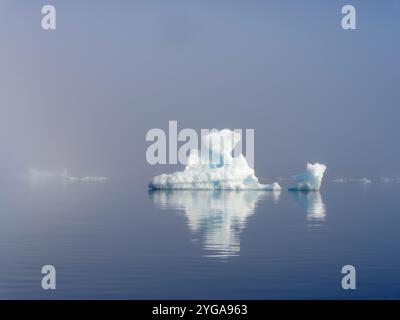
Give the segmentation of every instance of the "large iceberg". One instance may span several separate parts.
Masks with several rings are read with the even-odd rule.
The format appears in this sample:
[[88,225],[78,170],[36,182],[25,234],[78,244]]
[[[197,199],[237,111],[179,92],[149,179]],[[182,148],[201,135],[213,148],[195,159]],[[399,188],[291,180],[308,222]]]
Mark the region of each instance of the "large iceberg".
[[306,171],[300,174],[293,176],[294,181],[295,185],[288,190],[309,191],[317,191],[321,188],[322,179],[327,167],[324,164],[316,163],[315,164],[307,163]]
[[236,145],[241,139],[241,135],[236,132],[226,129],[219,131],[213,131],[202,137],[201,152],[196,149],[191,149],[190,154],[185,169],[182,171],[169,174],[162,174],[153,178],[148,187],[154,190],[182,190],[186,189],[221,190],[225,189],[230,190],[281,190],[280,184],[274,183],[269,185],[259,183],[254,171],[248,164],[245,158],[241,153],[233,158],[232,154]]

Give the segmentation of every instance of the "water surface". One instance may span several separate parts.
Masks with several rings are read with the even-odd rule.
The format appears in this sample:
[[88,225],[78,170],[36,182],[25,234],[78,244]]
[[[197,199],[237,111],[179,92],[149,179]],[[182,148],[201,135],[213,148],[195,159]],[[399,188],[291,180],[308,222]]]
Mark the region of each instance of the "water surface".
[[[206,191],[147,191],[145,183],[130,183],[110,180],[102,183],[71,183],[53,182],[33,184],[25,181],[0,181],[0,299],[39,299],[43,298],[58,299],[73,298],[84,299],[113,298],[130,299],[252,299],[299,298],[311,299],[400,298],[400,260],[397,248],[400,242],[398,199],[400,184],[376,183],[366,186],[355,183],[325,183],[321,192],[314,192]],[[46,264],[55,265],[57,272],[57,290],[45,292],[41,287],[41,267]],[[347,264],[355,265],[357,272],[357,289],[350,291],[341,290],[341,267]]]

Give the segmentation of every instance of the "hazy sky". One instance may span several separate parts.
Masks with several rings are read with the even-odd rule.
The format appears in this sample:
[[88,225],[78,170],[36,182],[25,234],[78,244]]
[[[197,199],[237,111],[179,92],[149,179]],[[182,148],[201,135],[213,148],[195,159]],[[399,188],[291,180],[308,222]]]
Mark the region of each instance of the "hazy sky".
[[[168,128],[168,120],[178,120],[178,128],[255,128],[255,150],[256,172],[258,176],[272,178],[291,175],[304,169],[306,161],[320,161],[327,164],[329,177],[400,176],[399,126],[400,78],[400,1],[374,1],[133,1],[43,1],[1,0],[0,8],[0,176],[17,174],[31,167],[50,170],[67,168],[74,174],[150,179],[155,173],[171,171],[177,167],[151,166],[146,163],[146,132],[152,128]],[[52,3],[57,9],[57,30],[44,32],[41,27],[41,6]],[[341,7],[352,3],[357,9],[357,31],[344,31],[341,27]]]

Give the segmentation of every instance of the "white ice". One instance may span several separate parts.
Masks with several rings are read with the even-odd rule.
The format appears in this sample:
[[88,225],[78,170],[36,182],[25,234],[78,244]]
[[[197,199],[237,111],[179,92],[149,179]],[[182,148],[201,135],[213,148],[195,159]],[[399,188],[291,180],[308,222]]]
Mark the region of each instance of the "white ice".
[[381,177],[381,181],[384,183],[400,183],[400,177]]
[[149,185],[150,189],[178,190],[189,189],[220,190],[224,189],[231,190],[281,190],[280,184],[274,183],[269,185],[259,183],[254,171],[248,164],[243,154],[233,157],[232,153],[236,145],[241,139],[240,134],[227,129],[219,131],[214,131],[202,137],[202,152],[192,148],[187,164],[184,170],[170,174],[162,174],[153,178]]
[[80,181],[83,182],[100,182],[107,181],[108,179],[107,177],[103,177],[99,176],[100,177],[94,176],[89,176],[81,178],[80,177]]
[[39,170],[34,168],[30,168],[28,172],[28,177],[30,182],[35,183],[59,182],[74,182],[78,181],[83,182],[101,182],[106,181],[109,179],[105,177],[92,176],[88,176],[80,178],[69,175],[68,170],[64,169],[59,172],[53,171]]
[[367,185],[372,183],[373,182],[369,179],[367,178],[363,178],[358,181],[363,185]]
[[290,188],[290,190],[309,191],[317,191],[321,188],[322,179],[327,167],[324,164],[316,163],[315,164],[307,163],[306,171],[300,174],[293,176],[294,186]]
[[39,170],[34,168],[30,168],[28,174],[29,179],[31,182],[38,183],[48,182],[55,181],[73,181],[78,180],[78,179],[69,175],[67,170],[65,169],[59,172],[48,171],[44,170]]
[[359,179],[349,178],[339,178],[332,180],[332,182],[337,183],[352,183],[350,182],[356,183],[360,183],[362,185],[367,185],[372,183],[373,182],[369,179],[364,177],[364,178]]

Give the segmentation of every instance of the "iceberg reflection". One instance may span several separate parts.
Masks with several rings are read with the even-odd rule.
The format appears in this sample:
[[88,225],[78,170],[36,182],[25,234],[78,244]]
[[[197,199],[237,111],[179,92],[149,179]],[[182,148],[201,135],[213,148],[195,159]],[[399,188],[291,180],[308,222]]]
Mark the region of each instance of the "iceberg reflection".
[[324,222],[326,218],[326,206],[322,199],[321,194],[317,191],[304,192],[298,191],[300,192],[293,192],[295,198],[300,205],[305,211],[307,215],[307,221],[314,222]]
[[161,209],[167,209],[182,210],[186,217],[188,226],[195,239],[201,242],[203,249],[208,253],[204,256],[223,258],[239,255],[240,249],[240,233],[246,226],[247,218],[254,214],[257,203],[260,199],[268,199],[274,202],[279,202],[280,192],[250,191],[176,191],[160,190],[149,192],[153,200]]

